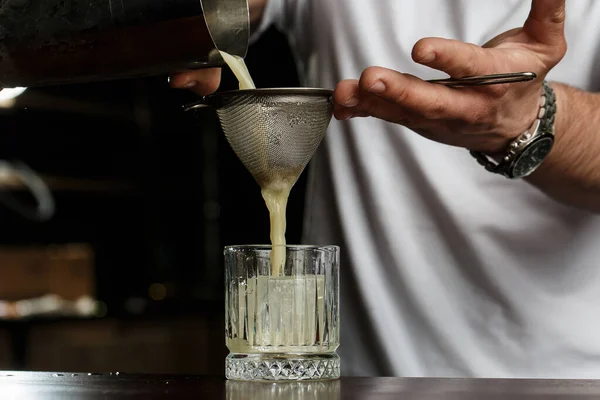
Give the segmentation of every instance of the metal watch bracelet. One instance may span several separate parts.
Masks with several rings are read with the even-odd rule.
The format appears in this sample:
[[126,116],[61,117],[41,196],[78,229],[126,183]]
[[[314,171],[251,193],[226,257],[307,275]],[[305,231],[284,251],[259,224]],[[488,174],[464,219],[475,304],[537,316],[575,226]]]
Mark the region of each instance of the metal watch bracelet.
[[529,129],[520,135],[509,144],[508,148],[499,163],[493,161],[486,155],[480,152],[470,151],[470,153],[484,168],[490,172],[505,175],[506,166],[510,164],[524,149],[523,145],[529,141],[541,132],[546,133],[554,133],[554,125],[556,110],[556,100],[554,92],[550,85],[545,80],[542,84],[542,94],[540,98],[540,106],[538,116]]

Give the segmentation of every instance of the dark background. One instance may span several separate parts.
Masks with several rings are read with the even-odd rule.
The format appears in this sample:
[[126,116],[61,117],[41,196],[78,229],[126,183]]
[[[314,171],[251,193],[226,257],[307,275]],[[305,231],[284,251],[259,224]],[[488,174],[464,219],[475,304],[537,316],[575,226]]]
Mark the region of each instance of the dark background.
[[[213,110],[204,110],[185,113],[180,106],[197,98],[192,92],[170,89],[166,75],[152,78],[30,89],[18,98],[17,106],[0,114],[0,160],[21,160],[43,177],[52,189],[57,211],[49,222],[32,222],[0,203],[0,249],[80,243],[89,244],[93,250],[96,298],[107,306],[101,316],[83,321],[60,318],[33,318],[23,321],[0,321],[0,368],[58,370],[128,370],[132,372],[222,372],[224,350],[223,323],[222,247],[229,244],[269,243],[268,215],[257,185],[230,148],[219,128]],[[298,85],[293,59],[283,35],[271,28],[249,51],[246,60],[257,87],[289,87]],[[293,190],[288,207],[288,243],[300,242],[305,180],[303,175]],[[157,301],[150,298],[149,287],[157,283],[166,288],[166,298]],[[225,69],[220,90],[233,89],[238,85],[229,70]],[[0,279],[9,279],[10,265],[0,265]],[[11,191],[27,202],[26,193],[0,186],[0,191]],[[133,299],[143,305],[132,310],[127,304]]]

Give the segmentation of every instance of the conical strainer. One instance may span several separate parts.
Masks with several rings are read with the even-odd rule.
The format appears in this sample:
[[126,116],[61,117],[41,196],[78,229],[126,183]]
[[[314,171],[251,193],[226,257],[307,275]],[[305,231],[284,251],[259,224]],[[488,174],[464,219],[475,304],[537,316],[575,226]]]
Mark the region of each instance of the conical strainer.
[[198,102],[184,106],[185,111],[208,106],[216,110],[221,126],[228,141],[236,154],[261,187],[277,182],[294,184],[312,157],[323,138],[332,116],[332,90],[308,88],[272,88],[228,91],[205,96]]

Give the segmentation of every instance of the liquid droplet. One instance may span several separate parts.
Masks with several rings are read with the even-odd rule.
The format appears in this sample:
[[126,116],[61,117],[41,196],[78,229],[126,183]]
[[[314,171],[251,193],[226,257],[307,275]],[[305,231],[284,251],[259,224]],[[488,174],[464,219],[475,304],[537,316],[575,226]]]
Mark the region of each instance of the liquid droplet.
[[52,377],[60,377],[64,376],[64,374],[60,374],[56,373],[52,375],[54,376]]
[[73,377],[75,377],[79,375],[79,374],[74,373],[70,375]]

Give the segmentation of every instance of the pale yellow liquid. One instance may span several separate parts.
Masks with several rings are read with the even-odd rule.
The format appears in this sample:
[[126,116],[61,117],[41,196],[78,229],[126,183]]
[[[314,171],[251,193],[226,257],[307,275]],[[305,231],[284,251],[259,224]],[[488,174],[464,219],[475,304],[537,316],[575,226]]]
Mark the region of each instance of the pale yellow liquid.
[[[282,270],[285,265],[286,251],[285,247],[286,243],[285,235],[286,227],[286,210],[288,199],[293,183],[283,180],[275,180],[261,185],[261,192],[270,214],[270,237],[272,246],[271,257],[271,272],[273,276],[279,276]],[[220,51],[221,55],[238,80],[240,89],[255,89],[255,86],[243,58]]]
[[327,352],[334,351],[337,347],[337,329],[332,325],[333,311],[329,307],[325,313],[325,277],[321,275],[273,277],[263,276],[249,278],[244,284],[238,281],[236,301],[229,304],[227,320],[235,321],[226,339],[226,344],[231,352],[238,353],[270,352],[279,353]]
[[289,194],[291,189],[291,185],[279,184],[271,184],[263,187],[261,192],[270,214],[270,237],[272,245],[271,256],[271,275],[276,276],[280,276],[285,265],[286,257],[286,241],[285,237],[286,227],[286,210]]
[[254,89],[256,88],[246,65],[243,58],[235,55],[231,55],[223,51],[219,51],[222,57],[226,63],[235,75],[239,82],[239,90],[248,89]]

